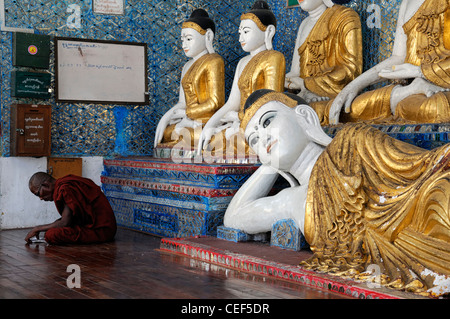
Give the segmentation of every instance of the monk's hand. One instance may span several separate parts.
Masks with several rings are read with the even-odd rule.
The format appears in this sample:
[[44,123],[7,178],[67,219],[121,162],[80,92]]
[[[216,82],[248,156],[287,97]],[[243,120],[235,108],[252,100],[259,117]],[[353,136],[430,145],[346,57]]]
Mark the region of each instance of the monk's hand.
[[39,235],[40,231],[36,228],[34,228],[26,235],[25,240],[27,243],[31,243],[31,239],[32,237],[36,237],[36,239],[39,239]]

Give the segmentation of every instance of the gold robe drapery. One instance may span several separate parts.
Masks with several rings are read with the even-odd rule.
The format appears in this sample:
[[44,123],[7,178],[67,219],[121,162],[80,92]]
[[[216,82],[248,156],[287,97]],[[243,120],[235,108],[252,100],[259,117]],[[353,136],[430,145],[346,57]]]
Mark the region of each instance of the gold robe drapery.
[[328,116],[332,101],[343,88],[350,82],[362,73],[363,65],[362,32],[359,15],[353,9],[338,5],[332,7],[327,9],[319,19],[303,44],[299,47],[298,51],[300,58],[300,77],[304,79],[305,87],[310,91],[320,96],[329,98],[331,101],[312,102],[311,105],[316,111],[322,124],[328,124]]
[[[405,62],[420,67],[426,80],[445,89],[450,89],[450,9],[449,0],[426,0],[412,18],[402,26],[407,37],[407,54]],[[350,114],[341,113],[341,122],[356,122],[362,120],[378,120],[391,119],[395,121],[406,121],[424,123],[437,123],[450,121],[450,92],[439,92],[429,97],[424,94],[414,94],[400,101],[397,106],[393,118],[391,112],[391,95],[395,85],[389,85],[383,88],[361,94],[353,101]]]
[[[184,93],[186,104],[186,114],[189,119],[198,121],[204,125],[218,109],[224,105],[225,101],[225,82],[224,59],[219,55],[214,53],[204,55],[194,62],[183,77],[181,83]],[[179,136],[174,134],[175,124],[168,126],[164,133],[162,144],[174,146],[174,145],[182,142],[183,135]],[[181,147],[194,147],[202,130],[196,129],[186,128],[190,132],[191,141]]]
[[[253,56],[244,68],[238,80],[238,86],[240,93],[240,105],[238,115],[240,120],[242,120],[244,113],[243,111],[246,100],[255,91],[261,89],[268,89],[283,93],[284,88],[285,66],[285,58],[283,54],[274,50],[265,50]],[[243,157],[254,153],[249,147],[245,140],[244,134],[236,133],[227,140],[224,131],[213,136],[210,144],[214,154],[217,155],[221,154],[236,155]]]
[[337,135],[319,158],[313,170],[308,190],[305,221],[305,237],[315,255],[302,264],[310,269],[353,276],[365,271],[368,265],[374,264],[379,266],[386,285],[396,288],[420,292],[432,286],[433,280],[426,276],[426,270],[450,276],[450,144],[428,151],[392,138],[376,129],[362,124],[347,124]]
[[242,120],[243,116],[243,108],[248,97],[257,90],[262,89],[268,89],[280,92],[284,91],[285,61],[284,54],[274,50],[266,50],[259,53],[252,58],[245,67],[240,76],[238,81],[238,85],[241,97],[240,102],[239,119]]

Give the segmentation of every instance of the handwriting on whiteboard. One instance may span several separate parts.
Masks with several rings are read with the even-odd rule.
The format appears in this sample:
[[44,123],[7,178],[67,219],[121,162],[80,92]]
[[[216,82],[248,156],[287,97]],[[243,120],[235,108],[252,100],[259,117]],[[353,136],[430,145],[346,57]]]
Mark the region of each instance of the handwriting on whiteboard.
[[89,63],[85,64],[77,63],[61,63],[57,65],[59,66],[57,67],[64,68],[89,68],[101,70],[107,70],[105,69],[114,70],[129,70],[131,71],[133,69],[132,66],[128,66],[111,64],[95,64]]

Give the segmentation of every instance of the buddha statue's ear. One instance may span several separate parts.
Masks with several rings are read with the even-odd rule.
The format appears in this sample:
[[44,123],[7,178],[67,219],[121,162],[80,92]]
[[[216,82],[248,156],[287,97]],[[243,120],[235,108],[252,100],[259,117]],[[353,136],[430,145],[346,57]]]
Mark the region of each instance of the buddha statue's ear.
[[205,35],[206,48],[207,48],[208,53],[213,54],[211,53],[215,53],[215,51],[213,47],[214,33],[211,29],[207,29],[207,31]]
[[314,109],[307,105],[302,104],[295,107],[295,113],[297,117],[297,122],[301,125],[305,132],[311,140],[320,145],[327,146],[332,140],[323,130],[318,116]]
[[313,126],[320,126],[320,121],[315,111],[309,106],[305,104],[301,104],[295,107],[295,112],[301,122],[302,125]]
[[273,48],[272,42],[276,31],[276,27],[273,25],[269,25],[266,30],[265,33],[265,43],[267,50],[272,50]]

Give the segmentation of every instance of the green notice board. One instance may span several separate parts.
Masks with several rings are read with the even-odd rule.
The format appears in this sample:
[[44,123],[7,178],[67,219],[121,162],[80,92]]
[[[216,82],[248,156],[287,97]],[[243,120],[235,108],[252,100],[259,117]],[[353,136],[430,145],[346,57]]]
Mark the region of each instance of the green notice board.
[[287,6],[290,7],[297,6],[299,5],[299,1],[300,2],[303,0],[298,1],[300,0],[287,0]]
[[44,69],[48,69],[49,65],[50,45],[50,36],[46,35],[33,34],[27,33],[15,32],[13,35],[13,65],[15,66],[37,68]]
[[16,97],[39,98],[46,99],[50,97],[49,89],[51,80],[51,75],[48,73],[28,72],[15,70],[11,72],[11,96]]

